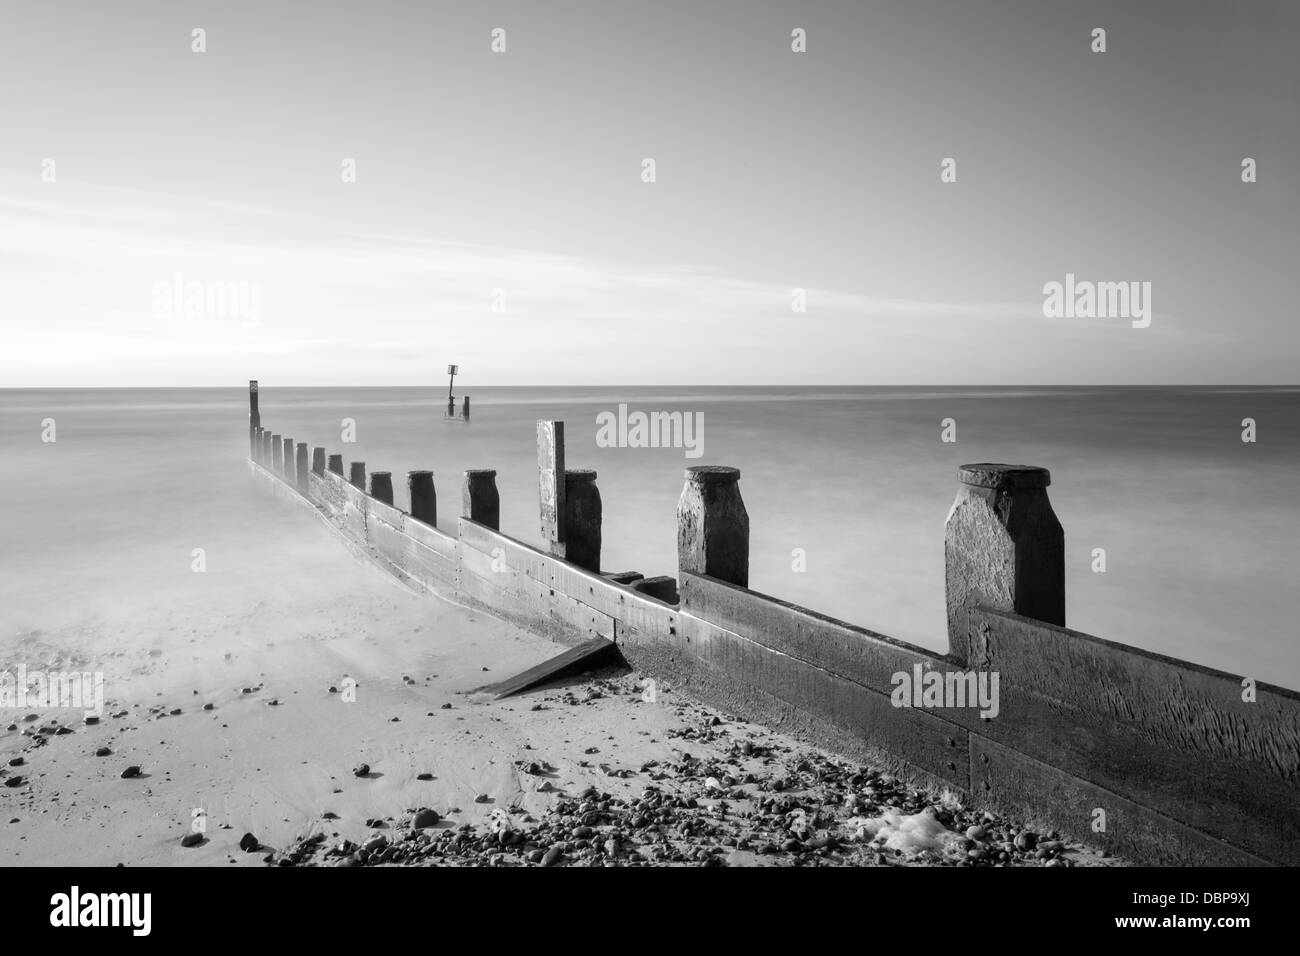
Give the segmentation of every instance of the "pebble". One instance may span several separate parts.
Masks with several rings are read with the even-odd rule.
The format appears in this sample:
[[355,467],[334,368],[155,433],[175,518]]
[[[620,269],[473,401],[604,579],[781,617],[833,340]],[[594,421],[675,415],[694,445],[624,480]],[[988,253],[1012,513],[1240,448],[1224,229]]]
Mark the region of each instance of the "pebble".
[[420,781],[430,781],[434,779],[434,775],[432,773],[424,772],[417,775],[416,779]]
[[441,820],[441,816],[435,811],[431,809],[426,808],[418,811],[413,818],[412,825],[415,829],[423,829],[433,827]]
[[260,843],[256,837],[250,833],[245,833],[239,843],[240,849],[247,853],[255,852],[261,847]]
[[202,833],[192,832],[182,837],[181,844],[184,847],[193,847],[198,845],[202,842],[204,838]]
[[354,776],[359,778],[364,777],[369,774],[371,769],[369,765],[364,763],[353,769]]
[[13,788],[19,787],[23,785],[25,781],[22,776],[13,776],[5,779],[5,786]]
[[139,777],[142,769],[137,765],[131,765],[122,771],[121,778],[126,779]]
[[95,756],[100,757],[109,756],[112,752],[110,748],[106,747],[99,747],[95,752]]

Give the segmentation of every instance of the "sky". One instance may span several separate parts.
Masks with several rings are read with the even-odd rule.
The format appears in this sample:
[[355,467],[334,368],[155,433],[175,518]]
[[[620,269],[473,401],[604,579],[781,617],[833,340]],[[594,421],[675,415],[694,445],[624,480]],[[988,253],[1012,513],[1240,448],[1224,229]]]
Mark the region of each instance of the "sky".
[[[1300,7],[1296,2],[913,0],[890,2],[397,2],[5,0],[0,40],[0,368],[0,387],[239,385],[440,385],[453,361],[466,385],[1001,384],[1295,384],[1300,350],[1294,277],[1300,245]],[[1138,329],[1124,316],[1045,317],[1044,285],[1070,275],[1097,282],[1150,282],[1152,322]],[[1242,158],[1256,160],[1258,181],[1242,183]],[[1106,29],[1106,53],[1092,52],[1094,27]],[[956,182],[941,182],[943,159],[955,159]],[[794,29],[806,30],[806,53],[791,50]],[[193,52],[193,29],[205,30],[206,52]],[[505,30],[505,52],[492,52],[494,29]]]

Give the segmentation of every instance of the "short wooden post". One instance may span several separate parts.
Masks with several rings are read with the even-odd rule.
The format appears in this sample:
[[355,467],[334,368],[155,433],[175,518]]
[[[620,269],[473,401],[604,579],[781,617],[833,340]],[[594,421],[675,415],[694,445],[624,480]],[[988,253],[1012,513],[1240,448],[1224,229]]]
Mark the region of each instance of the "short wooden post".
[[393,505],[393,490],[390,472],[380,471],[371,474],[370,483],[370,496],[389,505]]
[[333,473],[341,477],[344,475],[343,466],[343,459],[341,454],[330,454],[328,457],[328,470]]
[[252,436],[250,447],[250,458],[255,462],[261,462],[261,457],[263,444],[262,437],[263,431],[261,426],[252,426],[251,430]]
[[296,446],[295,468],[296,486],[301,493],[307,494],[309,486],[308,471],[308,444],[300,441]]
[[283,438],[283,474],[285,478],[292,482],[294,477],[294,441],[290,436]]
[[568,561],[594,573],[600,573],[602,502],[596,482],[597,474],[594,470],[585,469],[565,470],[564,522],[565,534],[565,556]]
[[408,471],[408,489],[410,501],[410,516],[424,523],[436,527],[437,521],[437,503],[432,471],[424,470]]
[[261,464],[266,468],[271,468],[273,463],[272,446],[272,433],[264,427],[262,431]]
[[988,463],[962,465],[959,471],[959,491],[945,523],[945,570],[950,655],[970,666],[980,666],[987,658],[983,634],[977,634],[969,621],[969,609],[981,605],[1065,626],[1065,577],[1064,534],[1046,493],[1051,473],[1042,467]]
[[312,463],[311,468],[312,472],[318,476],[323,476],[325,471],[326,455],[326,451],[324,447],[313,447],[312,456]]
[[283,468],[283,445],[282,436],[277,433],[271,434],[272,468],[275,472],[281,472]]
[[471,469],[465,471],[462,489],[462,516],[498,531],[500,522],[499,516],[500,500],[495,480],[497,471],[490,469]]
[[258,380],[249,380],[250,423],[250,458],[257,459],[258,446],[257,442],[260,436],[261,421],[258,400]]
[[537,439],[539,479],[541,534],[544,547],[555,556],[564,557],[565,527],[565,510],[564,505],[565,483],[564,423],[560,421],[543,421],[537,421]]
[[365,466],[364,462],[354,462],[350,462],[350,483],[360,490],[365,491]]
[[748,587],[749,520],[738,485],[740,470],[729,466],[704,465],[688,467],[685,472],[686,482],[678,503],[678,556],[679,572],[689,571],[710,576],[743,587]]

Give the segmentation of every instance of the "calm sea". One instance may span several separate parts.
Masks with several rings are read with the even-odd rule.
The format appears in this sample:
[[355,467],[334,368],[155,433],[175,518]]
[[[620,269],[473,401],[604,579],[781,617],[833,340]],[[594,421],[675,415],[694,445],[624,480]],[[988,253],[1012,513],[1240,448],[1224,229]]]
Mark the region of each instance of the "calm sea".
[[[406,507],[404,473],[415,468],[435,471],[441,527],[453,531],[464,468],[497,468],[503,532],[538,542],[535,420],[566,421],[568,467],[595,467],[604,505],[604,569],[675,574],[675,508],[687,464],[737,465],[751,524],[751,587],[932,649],[946,650],[943,580],[943,525],[964,461],[1007,461],[1049,467],[1051,500],[1067,534],[1067,624],[1095,635],[1300,688],[1296,577],[1300,569],[1300,388],[886,388],[465,388],[474,401],[469,427],[441,421],[445,392],[436,388],[263,388],[260,393],[263,424],[393,475],[399,506]],[[0,639],[32,629],[68,629],[93,641],[96,621],[117,608],[181,599],[180,576],[189,573],[192,549],[202,547],[213,570],[238,562],[241,551],[258,548],[260,502],[245,477],[247,390],[209,389],[0,391],[0,450],[7,494],[0,555]],[[633,411],[673,410],[703,414],[703,457],[688,460],[682,449],[598,448],[596,416],[624,402]],[[1257,422],[1258,442],[1241,441],[1243,418]],[[956,443],[940,441],[943,419],[956,421]],[[342,444],[343,419],[355,420],[356,443]],[[54,419],[56,442],[41,441],[45,419]],[[1096,548],[1105,549],[1106,573],[1093,572]],[[284,587],[294,588],[294,568],[284,568]],[[304,520],[303,535],[320,533]]]

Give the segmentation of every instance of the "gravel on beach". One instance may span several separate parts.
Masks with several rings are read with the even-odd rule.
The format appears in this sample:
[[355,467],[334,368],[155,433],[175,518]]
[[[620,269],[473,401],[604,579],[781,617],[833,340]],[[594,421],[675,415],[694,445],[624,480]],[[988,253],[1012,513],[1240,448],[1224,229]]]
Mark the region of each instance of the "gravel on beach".
[[[553,797],[546,811],[534,815],[517,806],[496,807],[486,821],[456,823],[457,808],[416,807],[400,817],[367,821],[377,827],[360,842],[342,838],[323,824],[286,850],[269,852],[264,860],[271,865],[622,866],[702,865],[867,866],[1032,866],[1123,865],[1099,851],[1061,839],[1057,832],[1040,833],[975,806],[965,806],[952,793],[919,790],[882,771],[848,762],[688,701],[675,706],[682,725],[671,729],[676,759],[626,767],[610,766],[590,747],[565,757],[608,777],[642,784],[634,793],[614,793],[593,784],[566,793],[546,755],[532,753],[514,764],[523,786]],[[640,693],[634,674],[596,678],[542,695],[543,706],[599,706],[601,702]],[[483,795],[466,794],[464,802],[483,801]]]

